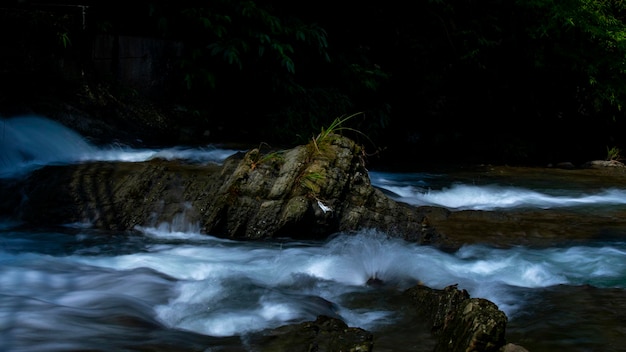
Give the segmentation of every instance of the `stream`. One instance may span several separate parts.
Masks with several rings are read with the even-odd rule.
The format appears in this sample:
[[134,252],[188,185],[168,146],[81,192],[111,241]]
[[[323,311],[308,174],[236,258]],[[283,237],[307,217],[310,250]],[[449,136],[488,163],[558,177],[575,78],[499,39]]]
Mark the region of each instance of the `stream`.
[[[434,343],[424,322],[410,310],[401,291],[419,283],[438,289],[454,284],[474,296],[489,299],[508,315],[506,339],[533,351],[621,351],[626,343],[626,260],[626,221],[618,215],[626,211],[626,187],[623,181],[607,182],[607,178],[572,178],[561,172],[545,173],[530,169],[513,173],[487,173],[466,169],[422,172],[369,171],[371,182],[396,200],[415,205],[439,206],[454,212],[466,210],[495,211],[534,210],[548,212],[565,209],[577,213],[582,224],[595,214],[613,215],[615,235],[538,246],[528,245],[498,246],[476,240],[452,252],[410,243],[367,229],[351,234],[338,233],[323,241],[296,241],[286,238],[252,242],[225,240],[201,233],[184,219],[118,233],[91,228],[87,222],[42,228],[8,218],[0,219],[0,351],[150,350],[167,351],[258,351],[264,332],[283,325],[312,320],[321,314],[342,318],[349,326],[364,328],[374,334],[374,351],[431,351]],[[46,165],[84,162],[93,160],[139,162],[158,157],[198,163],[218,163],[237,151],[219,146],[131,149],[122,145],[94,146],[75,132],[44,118],[26,117],[0,121],[0,180],[27,176],[30,171]],[[384,288],[365,285],[371,276],[385,281]]]

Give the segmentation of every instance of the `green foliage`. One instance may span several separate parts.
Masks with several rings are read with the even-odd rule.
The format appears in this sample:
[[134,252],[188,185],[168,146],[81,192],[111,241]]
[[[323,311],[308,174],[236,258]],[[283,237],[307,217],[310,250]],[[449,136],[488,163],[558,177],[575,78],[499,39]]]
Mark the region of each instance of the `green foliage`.
[[626,2],[610,0],[571,0],[567,1],[547,0],[538,0],[534,1],[518,1],[519,6],[535,14],[535,22],[531,22],[527,29],[529,36],[539,43],[546,43],[542,46],[537,46],[543,51],[536,54],[536,66],[541,67],[549,67],[559,65],[582,77],[579,85],[588,87],[587,91],[590,95],[585,97],[597,112],[611,106],[621,111],[626,97],[626,87],[623,83],[626,78],[626,25]]
[[67,32],[62,32],[64,33],[57,33],[58,38],[59,42],[63,47],[63,48],[67,48],[70,44],[71,46],[71,41]]
[[242,119],[247,116],[245,123],[224,127],[236,129],[244,125],[255,132],[258,138],[284,143],[299,143],[305,141],[308,131],[327,122],[327,116],[334,116],[361,107],[368,111],[376,110],[379,117],[368,121],[377,130],[388,122],[390,114],[388,106],[380,94],[391,75],[380,66],[370,61],[366,55],[355,52],[344,55],[344,50],[330,52],[329,38],[322,18],[310,17],[306,10],[262,1],[240,0],[236,1],[216,0],[208,7],[189,7],[173,5],[153,4],[149,12],[165,37],[183,41],[185,49],[180,60],[181,73],[180,84],[189,91],[183,96],[188,104],[203,105],[192,109],[210,111],[217,115],[226,113]]
[[355,117],[355,116],[362,115],[362,111],[348,116],[335,118],[327,128],[322,127],[321,132],[313,139],[317,146],[318,145],[327,142],[330,135],[335,134],[343,130],[347,130],[355,132],[364,135],[362,132],[344,125],[347,121]]
[[318,154],[322,154],[326,148],[336,136],[344,131],[348,131],[365,138],[374,146],[374,143],[366,134],[359,130],[345,125],[347,121],[348,121],[359,115],[364,115],[360,112],[351,115],[338,117],[333,120],[327,128],[322,127],[320,133],[315,137],[311,139],[309,145],[313,146],[309,149],[314,149]]
[[606,160],[609,161],[618,161],[622,159],[621,155],[621,151],[620,149],[616,147],[611,147],[610,149],[607,145],[607,153]]
[[[187,29],[177,34],[180,39],[184,40],[190,49],[182,62],[184,70],[189,71],[186,75],[187,87],[193,87],[196,80],[202,83],[211,82],[211,87],[215,87],[216,80],[228,78],[219,76],[220,62],[241,71],[248,71],[257,69],[282,70],[287,74],[296,74],[296,43],[302,43],[311,47],[321,55],[323,59],[328,60],[326,34],[322,27],[312,24],[307,24],[296,18],[278,16],[271,7],[259,2],[245,0],[235,1],[217,0],[209,7],[184,7],[179,9],[180,19],[173,21],[167,7],[159,11],[158,7],[152,10],[156,15],[173,22],[171,26],[184,22]],[[168,32],[167,20],[159,20],[164,32]],[[212,66],[212,72],[205,69]]]
[[[234,119],[224,122],[226,129],[237,129],[244,125],[255,132],[258,138],[284,143],[299,143],[309,138],[303,136],[312,128],[324,124],[328,116],[335,116],[345,111],[354,110],[360,98],[369,105],[389,77],[388,73],[361,57],[354,60],[331,60],[328,36],[325,27],[298,10],[291,11],[269,2],[242,0],[235,1],[217,0],[208,7],[189,7],[173,5],[153,4],[149,12],[165,37],[182,41],[185,49],[180,60],[181,74],[180,85],[188,90],[183,96],[187,104],[200,106],[191,109],[210,111],[217,115],[226,113],[247,120],[234,126],[227,126]],[[335,82],[342,77],[340,86]]]
[[[340,8],[329,2],[301,3],[241,0],[214,0],[207,6],[168,2],[130,2],[122,13],[115,4],[90,8],[86,32],[80,32],[81,15],[72,7],[28,7],[35,12],[16,5],[13,12],[4,12],[3,42],[8,54],[0,56],[5,72],[25,72],[24,66],[44,70],[62,61],[67,68],[69,60],[90,51],[81,45],[98,35],[158,36],[176,42],[176,52],[166,54],[168,67],[179,65],[166,79],[179,85],[166,92],[200,122],[210,124],[211,136],[243,141],[262,140],[285,144],[311,142],[310,131],[321,131],[312,141],[317,143],[334,130],[370,137],[378,144],[410,141],[417,148],[431,142],[433,156],[440,147],[443,156],[480,151],[512,155],[517,159],[531,158],[550,147],[581,151],[578,131],[588,130],[603,136],[584,139],[595,148],[625,140],[626,62],[626,3],[614,0],[519,0],[515,1],[431,0],[413,4],[413,8],[393,3],[362,4],[354,2]],[[348,111],[363,111],[363,119],[332,118]],[[18,33],[10,30],[23,24],[26,29]],[[510,148],[492,148],[509,141]],[[538,145],[539,137],[549,142]]]
[[284,151],[273,151],[266,153],[262,153],[262,146],[270,147],[265,143],[261,143],[258,148],[253,150],[249,153],[251,165],[251,169],[254,170],[262,165],[269,165],[278,166],[284,162],[284,157],[283,155]]
[[323,181],[326,177],[323,173],[319,172],[307,172],[300,177],[300,186],[306,190],[308,196],[313,197],[319,194],[320,188],[319,181]]

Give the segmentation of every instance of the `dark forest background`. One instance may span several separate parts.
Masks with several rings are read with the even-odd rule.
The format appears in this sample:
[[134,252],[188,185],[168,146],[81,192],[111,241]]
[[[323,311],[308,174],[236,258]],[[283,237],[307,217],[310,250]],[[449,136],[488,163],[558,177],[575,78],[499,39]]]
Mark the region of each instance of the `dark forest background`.
[[[616,151],[626,148],[624,105],[626,101],[626,3],[616,0],[506,0],[477,1],[469,0],[397,2],[319,2],[216,0],[203,2],[167,1],[130,1],[122,5],[112,2],[78,1],[35,2],[10,0],[0,7],[0,112],[6,116],[57,100],[70,102],[88,89],[103,89],[118,99],[141,99],[161,108],[204,143],[239,142],[286,146],[305,142],[338,117],[363,112],[346,123],[363,133],[370,139],[361,138],[368,151],[389,162],[420,163],[443,162],[474,162],[518,164],[539,164],[621,157]],[[130,79],[128,59],[150,72],[138,80]],[[146,54],[123,56],[122,52],[133,52],[133,45],[159,47]],[[161,142],[178,143],[173,131],[168,142],[164,133]]]

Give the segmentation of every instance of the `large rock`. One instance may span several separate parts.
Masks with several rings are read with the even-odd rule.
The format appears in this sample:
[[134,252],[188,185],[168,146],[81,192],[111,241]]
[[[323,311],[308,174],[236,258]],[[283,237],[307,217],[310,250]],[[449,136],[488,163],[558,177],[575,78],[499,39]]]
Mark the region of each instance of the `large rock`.
[[49,166],[34,172],[24,183],[11,186],[16,194],[22,194],[23,198],[8,197],[1,202],[0,209],[35,224],[52,224],[78,222],[88,222],[99,228],[115,230],[128,230],[138,226],[157,226],[162,223],[170,224],[176,230],[189,230],[184,226],[193,226],[203,232],[222,237],[254,239],[277,237],[308,238],[323,238],[335,232],[372,228],[384,231],[390,235],[425,244],[438,243],[441,239],[428,224],[423,212],[411,206],[393,201],[371,185],[362,157],[362,148],[350,139],[331,134],[322,142],[299,146],[289,150],[263,154],[257,149],[230,157],[221,166],[191,165],[176,161],[157,160],[141,163],[104,163],[98,162],[65,166]]

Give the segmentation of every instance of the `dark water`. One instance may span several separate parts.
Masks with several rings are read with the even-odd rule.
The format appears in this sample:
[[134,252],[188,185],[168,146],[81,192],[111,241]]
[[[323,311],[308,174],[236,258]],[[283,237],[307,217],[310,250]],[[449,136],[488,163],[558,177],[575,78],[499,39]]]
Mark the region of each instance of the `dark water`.
[[[523,274],[500,278],[509,285],[510,300],[490,297],[490,288],[477,294],[490,298],[506,311],[509,318],[507,329],[507,340],[521,345],[532,351],[623,351],[626,340],[626,275],[626,249],[624,240],[626,233],[626,209],[625,204],[626,176],[622,170],[568,170],[537,168],[482,167],[469,170],[460,169],[438,173],[393,173],[373,172],[371,176],[373,182],[387,191],[390,197],[415,205],[437,205],[456,211],[468,210],[499,211],[503,214],[519,211],[537,215],[537,223],[551,225],[542,234],[541,225],[537,225],[539,241],[533,239],[531,246],[516,245],[498,249],[479,246],[465,246],[455,254],[460,255],[467,250],[471,253],[469,257],[483,258],[488,272],[499,271],[498,257],[508,257],[516,265],[503,268],[508,275],[520,270]],[[514,226],[501,229],[501,237],[513,237],[505,232],[516,230]],[[562,232],[553,234],[560,226],[550,221],[568,221],[561,224]],[[513,277],[524,277],[524,282],[513,280]],[[507,302],[513,302],[513,310],[507,306]],[[518,263],[521,256],[527,259]],[[503,243],[512,241],[503,239]]]
[[[508,315],[507,340],[535,351],[623,351],[626,344],[626,243],[620,234],[626,227],[620,215],[626,206],[626,188],[622,178],[603,175],[573,176],[559,171],[517,170],[513,169],[415,173],[371,172],[371,180],[394,198],[416,205],[437,205],[456,211],[475,208],[485,212],[530,209],[545,212],[567,209],[582,226],[594,214],[607,217],[618,235],[547,246],[492,246],[481,244],[467,245],[452,253],[388,238],[382,233],[364,230],[355,235],[337,234],[326,242],[287,241],[239,242],[219,239],[200,233],[182,217],[174,223],[122,233],[91,230],[88,223],[40,229],[6,219],[0,221],[0,351],[152,350],[257,351],[267,329],[313,319],[320,314],[339,317],[351,326],[361,327],[375,333],[375,351],[432,351],[433,342],[423,321],[409,309],[401,291],[419,282],[438,289],[455,283],[475,297],[484,297],[496,303]],[[22,177],[32,169],[46,164],[101,160],[143,161],[152,157],[182,158],[194,162],[218,162],[234,151],[214,147],[155,150],[130,149],[119,146],[98,149],[61,126],[37,119],[7,121],[0,150],[0,174],[4,177]],[[367,280],[374,275],[389,284],[381,288],[366,286]]]

